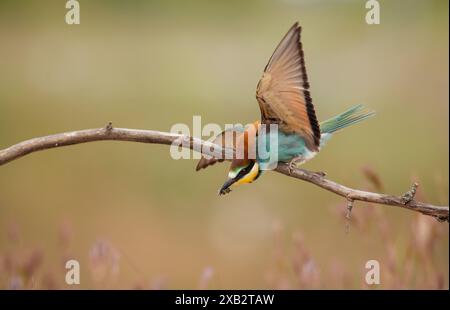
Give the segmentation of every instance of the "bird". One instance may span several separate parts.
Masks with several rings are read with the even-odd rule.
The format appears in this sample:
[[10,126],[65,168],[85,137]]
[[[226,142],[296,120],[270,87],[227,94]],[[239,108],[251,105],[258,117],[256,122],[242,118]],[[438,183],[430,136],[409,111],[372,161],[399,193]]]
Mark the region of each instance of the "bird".
[[[219,190],[219,195],[226,195],[235,185],[252,183],[260,177],[264,171],[270,170],[273,165],[281,162],[289,165],[290,173],[296,167],[315,157],[329,139],[337,132],[349,126],[360,122],[374,115],[375,111],[367,111],[363,105],[355,105],[344,112],[323,122],[318,122],[310,91],[301,36],[302,28],[297,21],[289,30],[277,46],[269,60],[257,85],[256,92],[256,98],[260,108],[261,116],[259,120],[245,126],[235,126],[224,131],[213,139],[213,143],[223,148],[228,147],[233,149],[235,155],[228,160],[225,156],[219,157],[211,157],[203,153],[196,167],[196,172],[218,162],[231,161],[227,179]],[[276,150],[274,159],[262,158],[260,148],[263,142],[267,144],[265,151]]]

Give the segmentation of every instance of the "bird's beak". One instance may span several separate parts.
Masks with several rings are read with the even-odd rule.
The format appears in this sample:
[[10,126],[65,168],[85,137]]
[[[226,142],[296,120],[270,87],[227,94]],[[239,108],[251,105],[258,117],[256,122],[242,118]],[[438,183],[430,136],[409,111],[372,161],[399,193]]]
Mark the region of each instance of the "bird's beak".
[[256,161],[252,161],[248,166],[244,167],[237,173],[230,173],[229,178],[223,185],[219,191],[219,195],[224,195],[230,192],[231,190],[230,188],[234,183],[239,184],[251,183],[260,175],[259,166]]
[[225,182],[219,191],[219,195],[224,195],[230,192],[231,191],[230,186],[236,182],[237,180],[237,178],[230,178]]

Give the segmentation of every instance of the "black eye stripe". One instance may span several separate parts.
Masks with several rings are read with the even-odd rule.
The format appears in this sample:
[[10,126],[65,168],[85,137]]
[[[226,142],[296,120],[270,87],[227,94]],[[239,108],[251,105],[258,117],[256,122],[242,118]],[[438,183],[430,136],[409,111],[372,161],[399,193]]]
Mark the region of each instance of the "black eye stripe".
[[245,175],[252,169],[255,163],[256,162],[252,161],[251,164],[242,169],[238,174],[235,179],[239,179],[243,177]]

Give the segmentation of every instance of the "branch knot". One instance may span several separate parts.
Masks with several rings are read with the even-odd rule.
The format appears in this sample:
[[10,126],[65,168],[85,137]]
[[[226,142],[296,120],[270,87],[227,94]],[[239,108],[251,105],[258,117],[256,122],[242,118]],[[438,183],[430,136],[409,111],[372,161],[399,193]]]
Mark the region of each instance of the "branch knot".
[[105,127],[106,132],[109,133],[112,131],[113,127],[112,123],[110,120]]
[[414,198],[416,194],[417,190],[417,189],[419,185],[416,181],[412,186],[410,190],[403,195],[402,194],[401,199],[402,203],[406,205],[407,204],[411,202]]

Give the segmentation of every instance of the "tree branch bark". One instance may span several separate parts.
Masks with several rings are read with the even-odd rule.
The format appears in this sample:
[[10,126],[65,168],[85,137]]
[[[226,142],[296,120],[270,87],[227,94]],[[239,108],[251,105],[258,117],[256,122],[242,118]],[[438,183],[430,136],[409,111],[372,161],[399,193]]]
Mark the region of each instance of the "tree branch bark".
[[[172,145],[174,143],[197,151],[202,150],[203,153],[213,156],[222,156],[222,152],[221,148],[209,142],[183,135],[157,131],[128,129],[122,128],[113,128],[111,123],[102,128],[82,130],[63,133],[30,139],[14,145],[0,151],[0,166],[31,153],[47,149],[102,140],[125,141],[158,144]],[[290,171],[288,165],[280,163],[275,170],[276,171],[285,175],[309,182],[345,198],[353,204],[354,201],[361,201],[404,208],[413,211],[419,212],[426,215],[432,216],[441,221],[449,221],[449,206],[437,206],[414,200],[417,184],[414,184],[410,191],[401,196],[389,195],[359,190],[350,188],[327,179],[321,174],[297,168]],[[232,155],[232,150],[225,150],[226,155]]]

